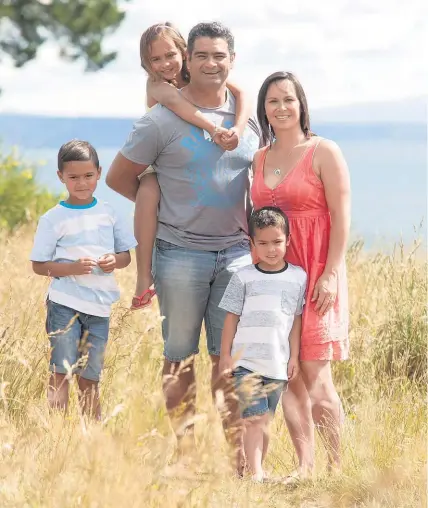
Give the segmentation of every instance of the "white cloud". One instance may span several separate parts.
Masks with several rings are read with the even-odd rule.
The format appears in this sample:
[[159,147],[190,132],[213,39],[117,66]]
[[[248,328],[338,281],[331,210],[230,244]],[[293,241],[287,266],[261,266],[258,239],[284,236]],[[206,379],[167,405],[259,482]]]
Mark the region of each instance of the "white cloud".
[[384,100],[396,100],[425,93],[427,76],[421,53],[425,41],[427,10],[420,1],[381,0],[375,3],[367,0],[330,0],[326,3],[315,0],[287,2],[281,3],[276,0],[266,0],[255,9],[245,0],[215,4],[190,0],[181,1],[179,11],[176,0],[166,0],[150,5],[137,0],[126,4],[127,16],[119,30],[106,41],[106,48],[119,50],[118,59],[106,69],[94,74],[83,73],[83,62],[69,63],[61,61],[54,46],[47,44],[40,52],[38,59],[21,69],[15,69],[9,64],[0,64],[0,86],[4,89],[0,101],[0,111],[57,115],[139,116],[144,109],[145,75],[139,65],[139,39],[141,32],[151,24],[161,21],[171,20],[187,35],[190,28],[199,21],[220,20],[231,28],[235,36],[237,53],[234,80],[247,88],[255,98],[262,81],[269,73],[281,69],[294,71],[303,83],[312,108],[318,108],[360,102]]

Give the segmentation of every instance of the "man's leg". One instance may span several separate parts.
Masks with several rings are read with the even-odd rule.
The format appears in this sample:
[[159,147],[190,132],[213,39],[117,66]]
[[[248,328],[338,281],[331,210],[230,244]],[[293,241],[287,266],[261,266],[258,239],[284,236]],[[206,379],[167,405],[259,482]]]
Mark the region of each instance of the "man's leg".
[[155,286],[158,297],[161,315],[165,317],[162,323],[165,362],[163,372],[163,388],[167,409],[171,419],[172,427],[184,448],[189,442],[193,445],[193,418],[195,410],[195,397],[196,393],[193,360],[199,349],[199,339],[202,323],[210,293],[210,283],[215,267],[216,255],[211,252],[182,248],[161,240],[157,240],[154,261],[154,274]]
[[222,331],[225,317],[225,312],[218,306],[233,273],[245,266],[251,264],[251,257],[249,247],[249,242],[245,240],[236,245],[218,253],[215,273],[212,282],[210,295],[205,315],[205,323],[208,349],[212,362],[212,392],[214,400],[216,400],[216,393],[220,393],[220,398],[224,399],[224,409],[221,413],[226,438],[233,449],[238,466],[238,472],[243,461],[242,448],[242,422],[240,416],[239,406],[232,379],[220,375],[218,368]]

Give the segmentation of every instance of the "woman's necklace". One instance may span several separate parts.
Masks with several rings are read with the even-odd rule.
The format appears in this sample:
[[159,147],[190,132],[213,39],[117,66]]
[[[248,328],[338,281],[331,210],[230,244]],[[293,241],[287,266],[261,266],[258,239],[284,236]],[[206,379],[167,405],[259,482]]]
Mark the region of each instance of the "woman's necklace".
[[[296,147],[297,146],[302,142],[300,141],[294,145],[289,152],[286,158],[287,161],[292,152]],[[274,175],[278,177],[281,175],[281,169],[279,168],[275,168],[273,171]]]

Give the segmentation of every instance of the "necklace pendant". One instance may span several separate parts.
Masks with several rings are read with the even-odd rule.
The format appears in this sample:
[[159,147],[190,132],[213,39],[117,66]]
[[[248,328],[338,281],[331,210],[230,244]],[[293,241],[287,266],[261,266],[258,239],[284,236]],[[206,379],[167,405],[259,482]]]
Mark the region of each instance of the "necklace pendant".
[[282,171],[278,168],[274,170],[274,175],[279,176],[280,176],[281,172]]

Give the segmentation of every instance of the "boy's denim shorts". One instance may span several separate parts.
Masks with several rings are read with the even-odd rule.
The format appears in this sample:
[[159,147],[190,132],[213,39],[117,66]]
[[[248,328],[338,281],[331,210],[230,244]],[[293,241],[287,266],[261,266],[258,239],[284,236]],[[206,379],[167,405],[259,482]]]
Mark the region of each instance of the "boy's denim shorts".
[[287,381],[268,378],[254,373],[246,368],[238,366],[233,373],[235,379],[238,398],[242,417],[247,418],[264,414],[270,412],[273,416]]
[[64,365],[65,360],[71,366],[72,372],[88,380],[98,383],[104,362],[104,356],[108,338],[109,328],[109,318],[89,315],[48,300],[47,305],[47,311],[46,330],[49,335],[52,349],[50,361],[50,371],[61,374],[67,374],[68,370]]

